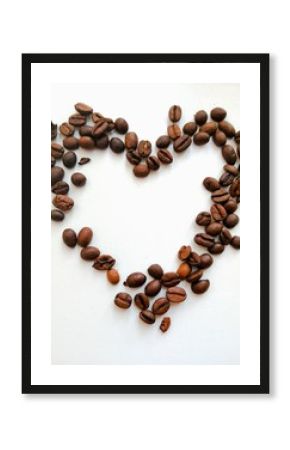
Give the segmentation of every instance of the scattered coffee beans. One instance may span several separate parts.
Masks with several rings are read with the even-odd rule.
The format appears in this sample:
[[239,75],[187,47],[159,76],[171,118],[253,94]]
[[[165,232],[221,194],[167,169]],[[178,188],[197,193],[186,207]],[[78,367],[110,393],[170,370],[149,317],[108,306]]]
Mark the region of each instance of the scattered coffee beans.
[[172,287],[168,289],[167,288],[166,295],[167,300],[173,303],[179,303],[185,300],[187,296],[186,292],[183,288],[179,287]]
[[79,231],[77,241],[80,246],[85,247],[91,242],[93,236],[93,232],[91,228],[87,227],[84,227]]
[[58,209],[62,210],[63,211],[67,211],[71,209],[74,205],[74,200],[66,195],[56,195],[52,201],[53,205]]
[[114,285],[118,284],[120,280],[120,276],[118,271],[117,270],[112,268],[112,269],[107,270],[107,278],[110,283]]
[[171,324],[171,320],[170,317],[164,317],[162,320],[161,324],[160,325],[160,329],[163,333],[167,332]]

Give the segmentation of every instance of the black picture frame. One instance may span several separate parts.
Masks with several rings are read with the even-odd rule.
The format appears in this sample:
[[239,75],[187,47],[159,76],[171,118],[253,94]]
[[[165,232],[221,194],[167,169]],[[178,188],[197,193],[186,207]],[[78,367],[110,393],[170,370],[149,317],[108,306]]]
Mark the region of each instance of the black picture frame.
[[[22,54],[22,210],[22,393],[43,393],[52,394],[56,393],[91,394],[200,394],[210,393],[221,394],[248,394],[269,393],[269,188],[269,54]],[[31,66],[34,63],[164,63],[260,63],[260,218],[260,259],[261,263],[260,282],[260,385],[134,385],[130,386],[118,385],[31,385],[31,378]]]

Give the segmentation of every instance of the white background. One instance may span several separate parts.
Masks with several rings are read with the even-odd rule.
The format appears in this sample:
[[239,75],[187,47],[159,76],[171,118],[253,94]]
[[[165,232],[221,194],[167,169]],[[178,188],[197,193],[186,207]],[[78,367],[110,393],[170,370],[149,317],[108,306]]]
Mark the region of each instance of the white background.
[[[1,221],[1,236],[6,236],[9,228],[9,239],[2,239],[1,280],[1,325],[0,329],[2,358],[1,383],[1,410],[3,414],[1,438],[2,447],[8,449],[20,448],[33,449],[69,448],[73,449],[103,447],[133,448],[148,449],[148,439],[143,441],[140,423],[149,423],[151,439],[155,447],[166,445],[169,450],[178,447],[189,447],[191,443],[204,449],[263,448],[268,450],[278,445],[287,447],[289,440],[288,434],[289,376],[289,344],[288,257],[285,241],[285,221],[289,215],[285,208],[287,192],[284,180],[288,178],[290,160],[288,147],[285,142],[285,132],[288,128],[289,81],[290,75],[288,44],[288,19],[287,2],[264,3],[262,18],[260,4],[244,0],[235,11],[231,1],[208,2],[205,21],[196,18],[205,17],[204,6],[185,1],[154,4],[154,11],[145,3],[125,1],[103,4],[94,15],[95,2],[87,2],[85,18],[81,30],[76,22],[75,10],[79,8],[79,3],[71,2],[71,11],[66,2],[62,5],[58,2],[43,3],[31,2],[12,2],[3,6],[1,34],[3,67],[7,69],[1,71],[1,121],[6,124],[7,131],[3,137],[3,157],[10,159],[9,167],[13,168],[13,186],[10,170],[5,172],[1,184],[7,214]],[[271,108],[272,130],[271,136],[272,212],[271,217],[272,239],[271,265],[272,269],[271,344],[271,396],[214,395],[184,396],[22,396],[20,392],[20,263],[20,179],[21,119],[20,100],[21,78],[21,52],[62,52],[115,52],[271,52]],[[13,209],[8,204],[7,199],[13,199]],[[85,22],[86,36],[82,33]]]

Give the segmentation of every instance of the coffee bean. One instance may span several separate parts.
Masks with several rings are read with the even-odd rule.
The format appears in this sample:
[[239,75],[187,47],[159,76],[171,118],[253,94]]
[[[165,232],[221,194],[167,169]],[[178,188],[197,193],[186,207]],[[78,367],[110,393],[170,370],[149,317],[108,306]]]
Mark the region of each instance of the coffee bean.
[[162,315],[166,313],[169,309],[170,308],[170,304],[167,298],[160,298],[156,300],[155,301],[152,306],[152,312],[156,315]]
[[204,132],[210,135],[211,137],[216,132],[218,125],[216,122],[208,122],[206,123],[200,127],[200,132]]
[[237,176],[239,173],[239,169],[233,165],[225,164],[227,165],[224,165],[223,169],[227,172],[234,176]]
[[75,130],[74,126],[68,123],[69,122],[65,122],[61,124],[59,128],[60,129],[60,133],[64,136],[68,137],[73,135]]
[[200,259],[199,268],[201,269],[205,269],[211,266],[213,262],[213,259],[211,255],[207,253],[200,255]]
[[75,150],[79,148],[79,141],[76,137],[72,136],[68,136],[63,139],[63,145],[66,149],[71,150]]
[[103,255],[98,256],[94,262],[93,266],[92,267],[97,270],[108,270],[112,268],[116,262],[114,258],[110,255],[103,254]]
[[225,189],[221,188],[219,189],[214,191],[211,196],[212,200],[216,203],[225,203],[228,199],[229,201],[230,195]]
[[131,306],[132,300],[132,298],[128,293],[120,292],[115,297],[114,301],[115,305],[119,307],[120,308],[127,309]]
[[71,179],[72,182],[75,186],[80,187],[84,186],[86,183],[86,179],[85,175],[81,174],[83,173],[76,172],[72,174]]
[[210,136],[208,133],[202,132],[200,131],[194,135],[193,140],[195,144],[199,146],[204,145],[209,142]]
[[136,133],[134,132],[128,132],[125,136],[125,146],[128,151],[131,151],[136,149],[138,144],[138,137]]
[[104,119],[100,119],[93,128],[92,134],[96,137],[100,137],[100,136],[108,131],[109,126],[107,121]]
[[58,209],[62,210],[63,211],[67,211],[71,209],[74,205],[74,200],[66,195],[56,195],[52,201],[53,205]]
[[89,150],[91,150],[95,148],[95,143],[94,139],[90,136],[81,136],[79,139],[79,146],[82,148]]
[[[94,123],[100,125],[104,123],[104,122],[107,124],[106,131],[109,132],[113,130],[115,126],[114,122],[113,122],[112,118],[106,117],[105,118],[102,114],[94,112],[92,115],[92,119]],[[97,137],[97,134],[96,135]]]
[[233,182],[231,186],[230,187],[229,191],[231,196],[234,197],[239,197],[240,195],[240,179],[238,178],[236,178]]
[[186,135],[182,135],[174,141],[173,145],[175,152],[180,153],[184,151],[191,145],[192,141],[191,137]]
[[192,250],[191,246],[188,246],[182,245],[178,252],[178,257],[181,261],[185,261],[190,255],[192,251]]
[[224,120],[227,114],[225,110],[224,109],[220,107],[215,107],[217,108],[212,109],[210,114],[212,119],[217,122]]
[[232,240],[232,236],[230,232],[227,228],[223,227],[223,228],[220,234],[220,241],[223,245],[227,245],[230,244],[231,240]]
[[223,225],[221,223],[217,222],[213,222],[207,226],[205,232],[206,230],[206,233],[211,235],[213,236],[217,236],[221,231],[223,227]]
[[154,278],[157,279],[161,279],[162,275],[163,275],[163,271],[162,267],[158,264],[153,264],[149,266],[147,270],[149,274],[150,275]]
[[78,236],[78,244],[83,247],[86,247],[91,241],[93,236],[93,232],[91,228],[87,227],[84,227],[79,231]]
[[87,136],[91,137],[93,136],[92,131],[93,133],[93,127],[88,125],[84,125],[79,128],[79,132],[80,136]]
[[133,172],[135,176],[139,178],[143,178],[149,175],[150,171],[150,170],[147,164],[143,163],[140,163],[134,167]]
[[144,310],[148,309],[149,305],[149,300],[147,296],[143,293],[139,293],[135,295],[134,300],[135,304],[139,309]]
[[198,128],[197,124],[194,122],[187,122],[183,127],[183,133],[190,136],[193,136],[196,132]]
[[51,219],[54,221],[58,221],[58,222],[63,220],[64,218],[64,213],[61,211],[56,209],[52,209],[51,212]]
[[231,185],[235,177],[231,174],[227,172],[224,172],[221,176],[219,180],[221,186],[225,187]]
[[195,252],[191,252],[191,253],[188,258],[187,260],[188,264],[190,264],[192,266],[198,266],[200,263],[200,256]]
[[157,157],[153,155],[147,158],[147,164],[149,169],[153,171],[157,171],[160,167],[160,163]]
[[194,240],[197,244],[202,246],[207,247],[211,246],[214,242],[214,238],[210,235],[206,233],[199,233],[195,235]]
[[71,151],[67,151],[63,156],[62,160],[65,167],[69,168],[73,168],[76,164],[77,158],[75,153]]
[[161,163],[166,164],[171,164],[173,161],[173,157],[171,153],[166,149],[159,149],[157,153],[158,159],[159,159]]
[[211,192],[217,191],[220,187],[219,181],[212,177],[207,177],[203,180],[203,184],[206,189]]
[[166,148],[170,145],[171,141],[170,137],[167,135],[161,135],[156,141],[156,146],[159,148]]
[[115,129],[118,133],[123,134],[127,133],[129,126],[126,120],[122,118],[117,118],[115,121]]
[[69,228],[68,228],[63,231],[62,236],[63,241],[67,246],[72,247],[72,248],[76,246],[77,240],[76,234],[74,230]]
[[234,236],[231,241],[230,243],[232,247],[233,246],[236,249],[240,249],[240,237],[238,236]]
[[107,135],[105,134],[103,134],[98,137],[95,137],[95,144],[97,149],[102,149],[102,150],[106,149],[109,145],[109,139]]
[[126,157],[129,163],[134,165],[138,165],[142,160],[141,156],[136,152],[138,151],[131,151],[126,153]]
[[58,159],[62,158],[63,152],[64,154],[64,150],[62,146],[63,145],[61,145],[57,143],[51,143],[51,156],[56,159]]
[[153,324],[155,321],[155,317],[154,313],[148,310],[144,310],[139,313],[139,316],[141,320],[148,324]]
[[170,317],[164,317],[161,322],[160,326],[160,330],[164,333],[168,330],[171,324],[171,320]]
[[225,204],[224,202],[224,207],[228,213],[232,213],[236,211],[237,209],[237,203],[235,199],[230,198]]
[[133,272],[128,276],[126,280],[123,284],[128,287],[134,288],[142,286],[146,281],[147,278],[143,273],[139,272]]
[[203,270],[199,269],[196,270],[190,273],[188,277],[187,276],[187,281],[190,283],[196,283],[203,275]]
[[57,134],[57,124],[54,124],[51,120],[51,140],[54,140],[56,138]]
[[191,266],[186,262],[184,262],[180,264],[177,270],[177,274],[178,274],[180,279],[186,279],[189,275],[191,272]]
[[120,280],[120,276],[117,270],[112,268],[112,269],[107,270],[107,278],[110,283],[114,285],[118,284]]
[[84,103],[79,102],[74,105],[77,112],[83,115],[88,115],[92,113],[93,111],[93,109],[91,107]]
[[62,180],[64,176],[64,172],[63,168],[62,168],[58,166],[53,166],[51,169],[51,186],[52,186],[57,182]]
[[162,285],[166,287],[171,287],[175,286],[180,283],[180,279],[178,274],[175,272],[167,272],[162,275],[161,280]]
[[224,145],[222,149],[222,155],[225,160],[228,164],[233,165],[235,164],[237,158],[235,150],[233,146],[229,145]]
[[207,120],[208,116],[207,112],[203,110],[199,110],[194,116],[195,122],[200,126],[202,126]]
[[220,204],[213,204],[210,209],[212,218],[216,221],[221,221],[225,219],[227,215],[227,212],[225,208]]
[[235,142],[239,144],[240,144],[240,131],[237,131],[235,135]]
[[55,194],[64,194],[64,195],[68,193],[69,189],[69,184],[63,181],[59,181],[53,185],[52,189],[50,190]]
[[180,127],[176,124],[172,124],[167,127],[167,132],[169,137],[173,140],[174,140],[181,136],[181,131]]
[[149,297],[153,297],[159,293],[160,291],[162,286],[160,280],[156,279],[151,281],[145,286],[145,294]]
[[180,120],[182,113],[181,107],[177,105],[174,105],[170,107],[168,115],[170,121],[173,122],[178,122]]
[[172,287],[168,289],[167,288],[166,295],[167,300],[173,303],[179,303],[185,300],[187,296],[186,292],[183,288],[177,287]]
[[122,153],[125,149],[125,147],[123,141],[119,138],[115,137],[110,140],[110,147],[113,152],[117,154],[118,154]]
[[80,114],[74,114],[69,117],[69,124],[74,126],[75,127],[79,127],[85,125],[86,121],[86,117]]
[[101,120],[105,119],[105,118],[101,113],[97,112],[93,112],[92,115],[92,121],[95,123],[99,122]]
[[138,145],[137,149],[137,153],[143,158],[147,158],[151,153],[152,151],[152,147],[150,141],[146,140],[141,140]]
[[233,138],[235,135],[235,129],[232,124],[224,120],[222,121],[220,121],[218,126],[221,131],[225,133],[225,135],[229,138]]
[[207,212],[202,212],[198,214],[196,218],[196,223],[201,226],[208,226],[210,224],[211,220],[211,215]]
[[100,254],[100,250],[97,248],[93,246],[86,246],[88,247],[83,247],[80,253],[81,258],[87,261],[95,260]]
[[55,158],[51,157],[51,167],[53,167],[56,163],[56,162]]
[[191,286],[192,291],[196,294],[201,294],[205,293],[208,289],[210,285],[210,284],[209,280],[200,280],[196,282],[193,282]]
[[217,129],[213,136],[213,140],[216,145],[220,147],[224,146],[227,140],[227,135],[226,137],[225,133],[218,129]]
[[208,247],[208,251],[212,254],[221,254],[224,250],[224,245],[222,243],[216,242],[212,245],[213,246]]
[[236,214],[232,213],[231,212],[224,220],[224,225],[228,228],[232,228],[237,225],[238,221],[239,223],[239,218]]
[[82,157],[79,162],[78,164],[80,165],[84,165],[90,162],[91,160],[90,158]]

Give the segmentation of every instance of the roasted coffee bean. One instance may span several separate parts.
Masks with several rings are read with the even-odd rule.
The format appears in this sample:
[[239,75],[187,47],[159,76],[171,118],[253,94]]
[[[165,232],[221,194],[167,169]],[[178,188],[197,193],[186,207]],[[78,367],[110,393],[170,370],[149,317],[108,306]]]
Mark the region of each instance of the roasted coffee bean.
[[84,103],[79,102],[74,105],[77,112],[81,114],[82,115],[88,115],[92,113],[93,111],[93,109],[91,107]]
[[57,182],[62,180],[64,176],[64,172],[63,168],[62,168],[58,166],[53,166],[51,169],[51,186],[52,186]]
[[169,309],[170,308],[170,304],[167,298],[160,298],[156,300],[155,301],[152,306],[152,312],[156,315],[162,315],[166,313]]
[[85,125],[86,121],[86,117],[84,115],[78,114],[74,114],[69,117],[69,124],[74,126],[75,127],[79,127]]
[[84,125],[79,128],[79,132],[80,136],[88,136],[92,137],[93,127],[88,125]]
[[133,171],[135,176],[139,178],[143,178],[149,175],[150,171],[150,170],[147,164],[143,163],[140,163],[134,167]]
[[64,195],[68,193],[69,191],[69,184],[64,181],[59,181],[53,185],[51,191],[55,194],[62,194]]
[[200,261],[199,268],[201,269],[205,269],[211,266],[213,262],[213,259],[211,255],[207,253],[200,255]]
[[160,326],[160,330],[164,333],[167,332],[171,324],[171,320],[170,317],[164,317],[161,322]]
[[90,158],[82,157],[79,162],[78,164],[80,165],[84,165],[90,162],[91,160]]
[[223,245],[227,245],[230,244],[232,237],[231,233],[230,232],[227,228],[223,227],[223,228],[220,234],[220,241]]
[[218,125],[216,122],[208,122],[206,123],[200,127],[200,131],[209,134],[211,136],[216,132]]
[[238,144],[240,144],[240,131],[237,131],[235,135],[235,142]]
[[93,112],[92,115],[92,121],[95,123],[99,122],[101,120],[105,119],[105,118],[101,113],[97,112]]
[[179,275],[175,272],[167,272],[162,275],[161,280],[162,285],[166,287],[172,287],[177,285],[180,281]]
[[220,187],[219,181],[212,177],[207,177],[203,180],[203,184],[206,189],[211,192],[213,192],[219,189]]
[[168,115],[170,121],[173,122],[178,122],[180,120],[182,113],[181,107],[177,105],[174,105],[170,107]]
[[233,146],[229,145],[224,145],[222,149],[222,155],[225,160],[228,164],[233,165],[235,164],[237,158],[235,150]]
[[199,110],[194,116],[195,122],[200,126],[202,126],[207,121],[208,117],[208,116],[207,112],[203,110]]
[[78,187],[81,187],[85,185],[87,179],[86,178],[82,173],[76,172],[71,175],[71,180],[74,185]]
[[81,136],[79,139],[79,146],[82,148],[89,150],[91,150],[95,148],[95,143],[94,139],[90,136]]
[[193,282],[191,286],[192,291],[196,294],[201,294],[205,293],[208,289],[210,285],[210,284],[209,280],[200,280],[196,282]]
[[103,255],[98,256],[94,262],[93,266],[91,266],[97,270],[108,270],[112,268],[116,262],[114,258],[110,255],[103,254]]
[[64,136],[68,137],[73,135],[75,130],[74,126],[68,123],[69,122],[65,122],[61,124],[59,128],[60,129],[60,133]]
[[131,306],[132,300],[132,298],[128,293],[120,292],[115,297],[114,301],[115,305],[119,307],[120,308],[127,309]]
[[155,316],[153,312],[148,310],[144,310],[139,313],[139,316],[142,321],[148,324],[153,324],[155,321]]
[[73,168],[76,164],[77,158],[75,153],[71,151],[67,151],[63,156],[62,160],[65,167],[69,168]]
[[104,119],[100,119],[93,128],[92,134],[96,137],[99,137],[108,131],[109,126],[107,121]]
[[217,242],[216,241],[213,245],[208,248],[208,251],[212,254],[221,254],[224,250],[224,245],[221,243]]
[[119,134],[123,134],[127,133],[129,126],[126,120],[122,118],[117,118],[114,123],[115,123],[115,129]]
[[213,140],[216,145],[220,147],[224,146],[227,140],[227,135],[226,137],[225,133],[218,129],[217,129],[213,136]]
[[221,186],[225,187],[230,185],[233,181],[235,177],[231,174],[227,172],[224,172],[221,176],[219,180]]
[[199,255],[195,252],[191,252],[191,253],[187,259],[187,262],[192,266],[198,266],[200,263],[200,255]]
[[159,159],[161,163],[166,164],[171,164],[173,161],[173,157],[171,153],[166,149],[159,149],[157,153],[158,159]]
[[147,164],[150,170],[155,171],[157,171],[160,167],[160,163],[157,157],[153,155],[152,155],[147,158]]
[[64,218],[64,213],[60,210],[56,209],[52,209],[51,212],[51,218],[53,221],[57,221],[58,222],[63,220]]
[[167,135],[161,135],[156,141],[156,146],[159,148],[166,148],[170,145],[171,141],[170,137]]
[[79,139],[73,136],[68,136],[63,139],[63,145],[66,149],[71,150],[75,150],[79,148]]
[[223,205],[227,212],[228,213],[232,213],[236,211],[237,209],[237,205],[238,207],[236,200],[232,198],[231,198]]
[[68,228],[63,231],[62,236],[63,242],[68,246],[72,248],[76,246],[77,240],[76,234],[74,230],[69,228]]
[[188,277],[187,276],[187,281],[190,283],[194,283],[198,281],[203,275],[203,270],[199,269],[196,270],[190,273]]
[[150,275],[154,278],[157,279],[161,279],[162,275],[163,275],[163,271],[162,267],[158,264],[153,264],[149,266],[147,270],[149,274]]
[[187,122],[183,127],[183,133],[190,136],[193,136],[196,132],[198,128],[197,124],[194,122]]
[[148,309],[149,305],[149,300],[148,296],[143,293],[139,293],[135,295],[134,300],[135,304],[139,309],[144,310]]
[[239,217],[236,214],[232,213],[231,212],[224,220],[224,225],[228,228],[232,228],[237,225],[239,221]]
[[166,297],[169,302],[175,303],[179,303],[185,300],[187,296],[186,292],[183,288],[177,287],[172,287],[166,290]]
[[224,165],[223,169],[230,174],[234,176],[237,176],[239,173],[239,169],[233,165],[225,164],[227,165]]
[[240,249],[240,237],[238,236],[234,236],[231,241],[230,243],[232,247],[233,246],[236,249]]
[[217,108],[212,109],[210,114],[212,119],[217,122],[224,120],[227,114],[225,110],[224,109],[220,107],[215,107]]
[[223,225],[219,222],[213,222],[207,226],[205,232],[206,230],[206,233],[211,235],[213,236],[217,236],[221,231],[223,227]]
[[230,195],[224,188],[221,188],[213,192],[212,193],[211,197],[214,202],[217,203],[225,203],[228,199],[229,201]]
[[113,130],[115,126],[113,121],[112,118],[104,117],[102,114],[94,112],[92,115],[92,119],[95,124],[101,124],[104,122],[108,123],[107,124],[107,128],[106,131],[109,132]]
[[186,262],[184,262],[180,264],[177,270],[177,274],[178,274],[180,279],[186,279],[189,275],[191,272],[191,266]]
[[227,212],[225,208],[220,204],[215,204],[211,206],[211,210],[210,208],[212,218],[216,221],[221,221],[225,219],[227,215]]
[[56,163],[56,162],[55,158],[51,157],[51,167],[53,167]]
[[199,233],[195,235],[194,240],[197,244],[202,246],[207,247],[211,246],[214,242],[214,237],[206,233]]
[[52,201],[53,205],[58,209],[62,210],[63,211],[67,211],[71,209],[74,205],[74,200],[66,195],[56,195]]
[[138,145],[137,149],[137,153],[143,158],[147,158],[151,153],[152,151],[152,147],[150,141],[146,140],[141,140]]
[[93,232],[91,228],[87,227],[84,227],[79,231],[78,236],[78,244],[83,247],[86,247],[91,241],[93,236]]
[[179,249],[178,253],[178,257],[181,261],[185,261],[190,255],[192,251],[192,250],[191,246],[187,246],[184,245]]
[[134,165],[138,165],[142,160],[141,156],[136,152],[138,151],[131,151],[126,153],[126,157],[129,163]]
[[211,220],[211,215],[207,212],[202,212],[198,214],[196,218],[196,223],[201,226],[208,226],[210,224]]
[[81,258],[87,261],[95,260],[100,254],[100,250],[96,247],[92,246],[86,246],[88,247],[83,247],[80,254]]
[[147,278],[143,273],[139,272],[133,272],[128,276],[126,280],[123,284],[128,287],[133,288],[139,287],[143,285],[146,281]]
[[173,146],[175,152],[180,153],[184,151],[191,145],[192,141],[191,137],[186,135],[182,135],[174,141]]
[[103,134],[98,137],[95,138],[95,144],[97,149],[106,149],[109,145],[109,139],[107,135],[105,134]]
[[236,178],[233,182],[231,186],[230,187],[229,192],[232,197],[239,197],[240,195],[240,179],[238,178]]
[[57,124],[54,124],[51,120],[51,140],[54,140],[56,138],[57,134]]
[[210,136],[208,133],[202,132],[200,131],[196,133],[193,138],[194,143],[199,146],[204,145],[209,142]]
[[220,130],[225,133],[225,135],[229,138],[233,138],[235,135],[235,129],[232,124],[224,120],[222,121],[220,121],[218,125]]
[[62,146],[63,145],[61,145],[57,143],[51,143],[51,156],[56,159],[58,159],[62,158],[63,152],[64,154],[64,150]]
[[134,132],[128,132],[125,136],[125,146],[128,151],[132,151],[136,149],[138,144],[138,137],[136,133]]
[[115,137],[110,140],[110,147],[113,152],[118,154],[122,153],[125,149],[125,147],[123,141],[119,138]]
[[159,293],[161,289],[162,286],[160,280],[156,279],[151,281],[145,286],[145,294],[149,297],[153,297]]
[[172,124],[167,127],[167,132],[169,137],[173,140],[174,140],[181,136],[181,131],[180,127],[176,124]]
[[112,268],[112,269],[107,270],[107,278],[110,283],[114,285],[118,284],[120,280],[120,276],[117,270]]

